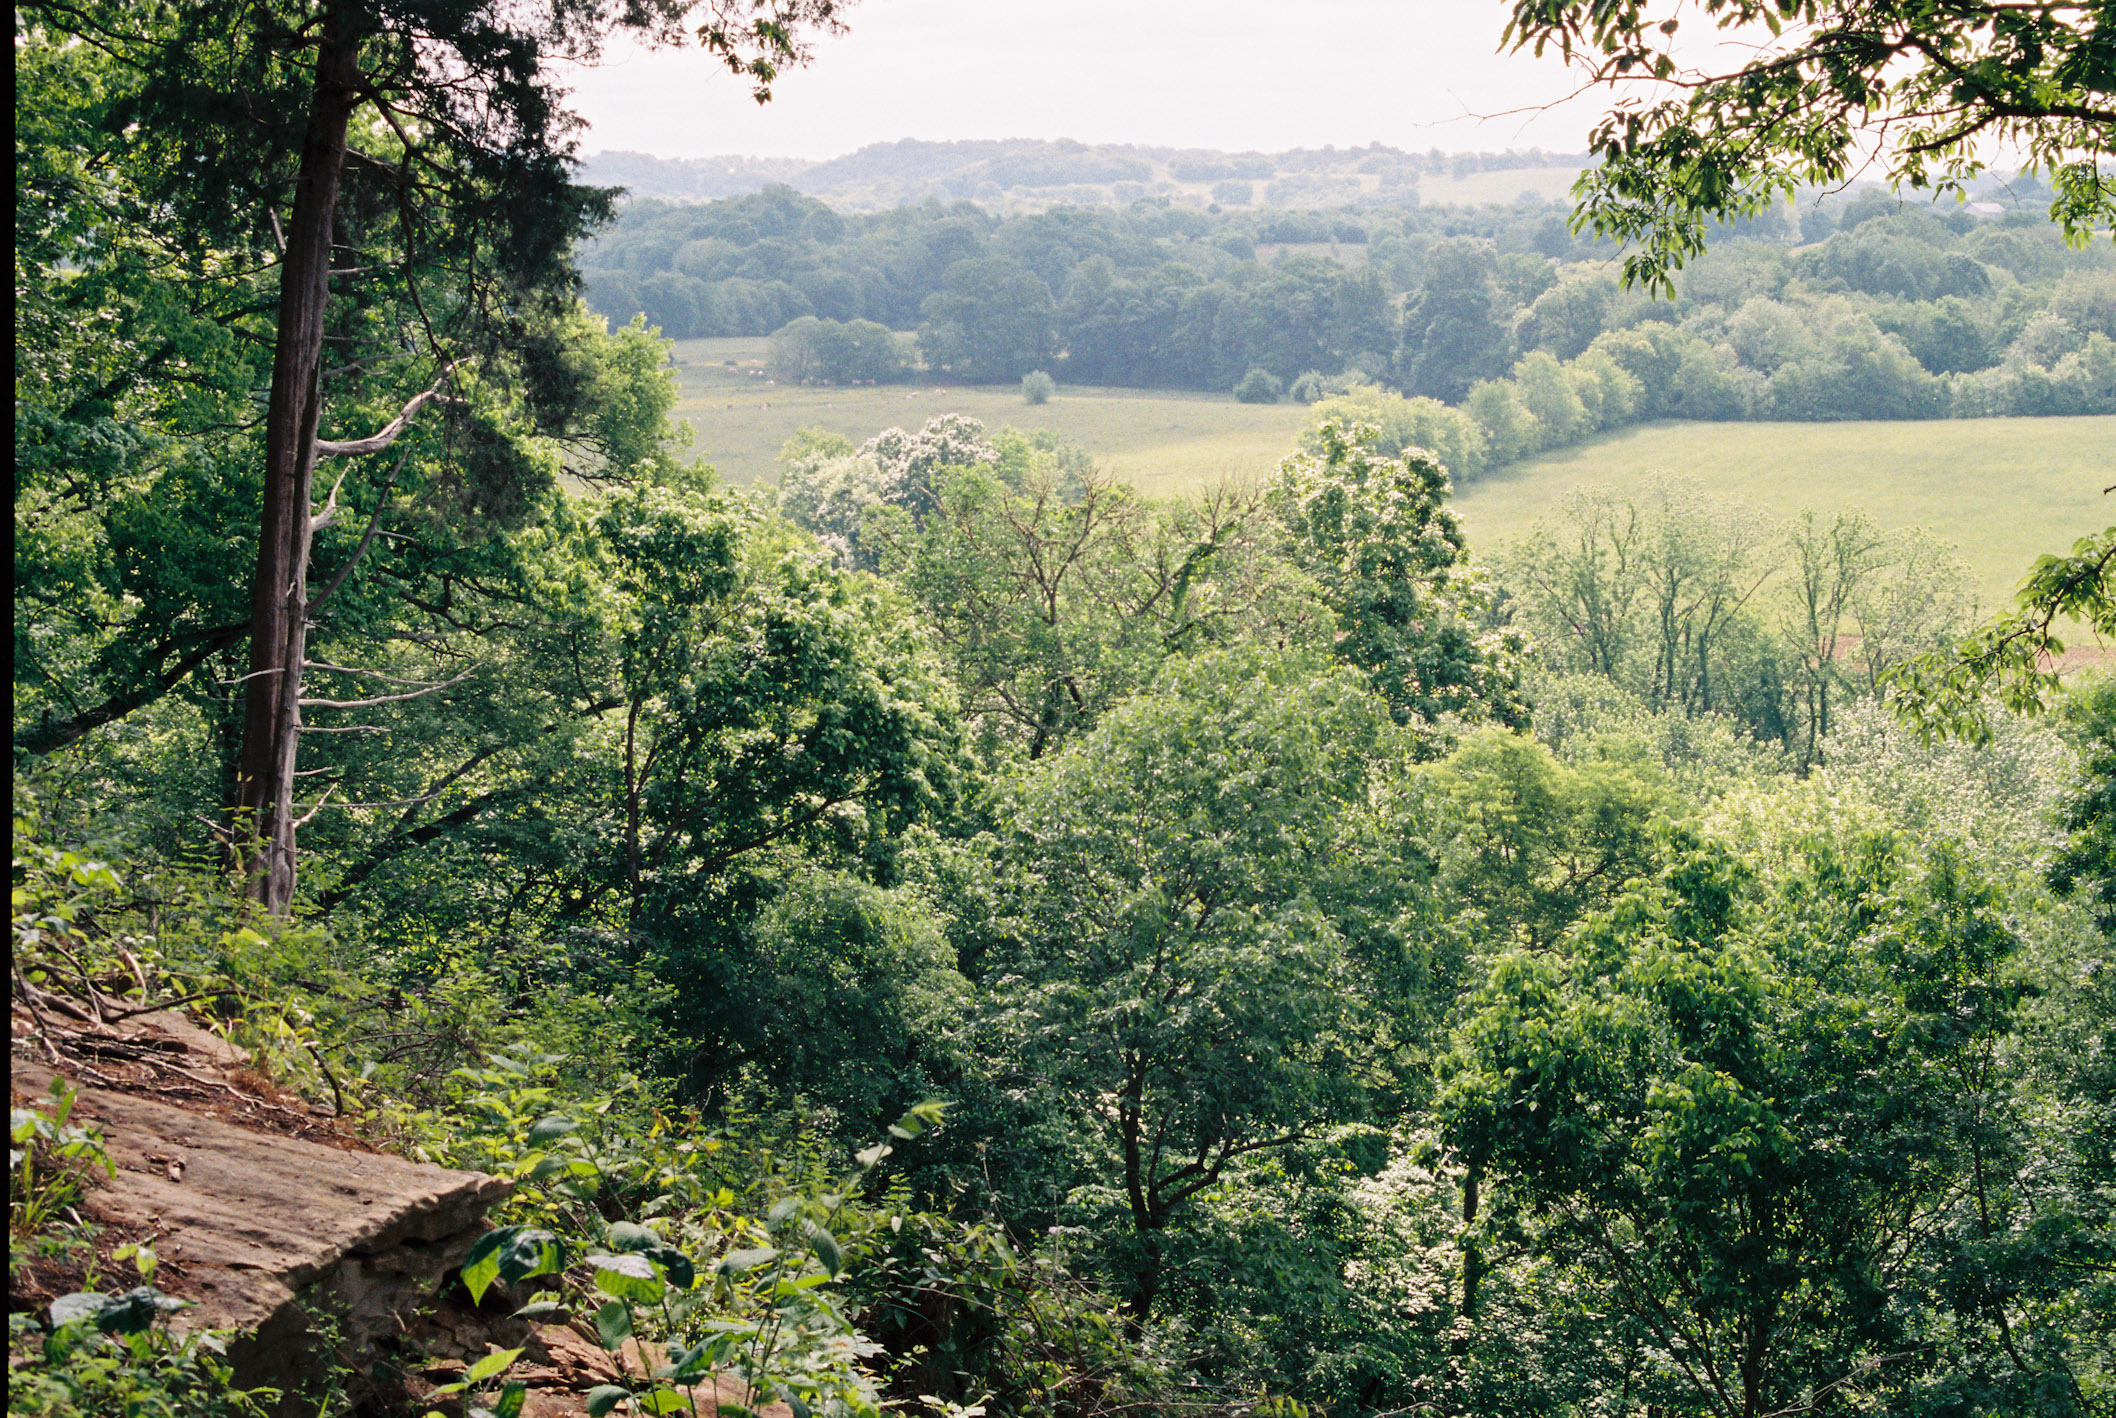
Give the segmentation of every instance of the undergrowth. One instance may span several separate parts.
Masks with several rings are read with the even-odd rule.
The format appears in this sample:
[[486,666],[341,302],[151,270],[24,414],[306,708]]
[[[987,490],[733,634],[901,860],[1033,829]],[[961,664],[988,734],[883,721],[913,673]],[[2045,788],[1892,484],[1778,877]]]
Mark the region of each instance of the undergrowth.
[[[988,1412],[1066,1418],[1161,1408],[1253,1410],[1253,1400],[1201,1402],[1127,1338],[1110,1298],[995,1223],[924,1205],[891,1160],[945,1122],[942,1103],[914,1106],[884,1136],[855,1151],[806,1113],[680,1108],[669,1085],[629,1066],[653,1052],[651,1005],[520,989],[466,950],[363,939],[355,922],[263,920],[208,863],[171,863],[63,842],[18,788],[13,871],[14,996],[43,1027],[66,1009],[109,1017],[178,1003],[250,1055],[258,1074],[377,1143],[422,1161],[489,1172],[516,1184],[460,1274],[473,1304],[503,1293],[521,1318],[590,1328],[619,1361],[625,1378],[584,1395],[590,1413],[731,1412],[781,1402],[798,1418],[876,1415],[885,1407],[964,1418]],[[151,1250],[138,1285],[120,1295],[94,1283],[36,1311],[10,1304],[10,1406],[25,1412],[246,1415],[277,1397],[238,1389],[212,1334],[172,1336],[163,1318],[183,1305],[152,1287]],[[98,1229],[77,1203],[106,1158],[94,1133],[70,1121],[71,1093],[62,1086],[45,1106],[16,1111],[10,1173],[10,1254],[91,1244]],[[521,1351],[496,1350],[421,1405],[447,1416],[516,1418],[526,1394],[509,1372]]]

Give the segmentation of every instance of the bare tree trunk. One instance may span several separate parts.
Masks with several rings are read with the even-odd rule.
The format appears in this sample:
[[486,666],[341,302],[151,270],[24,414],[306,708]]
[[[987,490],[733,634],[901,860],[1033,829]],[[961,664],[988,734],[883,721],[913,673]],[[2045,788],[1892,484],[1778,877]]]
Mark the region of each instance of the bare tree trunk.
[[233,807],[239,863],[251,895],[276,915],[289,909],[295,886],[294,776],[300,727],[301,670],[305,651],[311,490],[320,399],[318,378],[328,302],[334,211],[346,156],[348,119],[359,98],[357,10],[343,2],[330,7],[318,43],[315,84],[282,262],[281,296],[266,427],[266,467],[257,564],[252,596],[250,666],[245,682],[244,732]]
[[1484,1256],[1472,1233],[1480,1208],[1481,1176],[1473,1169],[1465,1178],[1463,1189],[1463,1250],[1461,1315],[1464,1320],[1475,1320],[1478,1311],[1479,1291],[1484,1269]]

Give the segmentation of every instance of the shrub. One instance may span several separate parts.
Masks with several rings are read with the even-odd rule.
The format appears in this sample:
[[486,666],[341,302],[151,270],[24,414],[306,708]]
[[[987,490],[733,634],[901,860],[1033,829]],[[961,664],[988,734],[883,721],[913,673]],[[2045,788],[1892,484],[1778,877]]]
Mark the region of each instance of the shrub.
[[1408,399],[1372,385],[1362,385],[1328,397],[1312,406],[1301,435],[1301,447],[1313,453],[1321,449],[1319,429],[1332,420],[1373,425],[1378,431],[1374,451],[1393,458],[1410,448],[1425,448],[1441,461],[1458,487],[1481,476],[1488,463],[1488,441],[1482,428],[1468,413],[1427,398]]
[[1048,403],[1056,390],[1056,382],[1050,374],[1041,370],[1034,370],[1022,377],[1020,388],[1022,396],[1028,405],[1041,405]]
[[1279,379],[1260,367],[1252,367],[1233,388],[1234,397],[1240,402],[1260,404],[1276,402],[1280,398],[1283,387]]

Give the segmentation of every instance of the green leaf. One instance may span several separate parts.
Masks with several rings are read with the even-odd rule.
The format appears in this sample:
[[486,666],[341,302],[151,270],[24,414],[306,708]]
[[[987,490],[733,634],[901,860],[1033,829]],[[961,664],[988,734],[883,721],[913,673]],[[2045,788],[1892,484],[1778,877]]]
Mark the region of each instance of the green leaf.
[[62,1327],[68,1324],[95,1320],[112,1301],[109,1297],[96,1292],[74,1292],[56,1298],[49,1306],[50,1321],[54,1328]]
[[524,1228],[508,1227],[488,1231],[474,1242],[465,1260],[460,1277],[474,1304],[481,1302],[485,1291],[498,1280],[500,1271],[499,1251]]
[[841,1272],[843,1263],[841,1247],[835,1237],[822,1227],[811,1224],[804,1228],[805,1237],[819,1260],[831,1277],[835,1278]]
[[670,1363],[657,1376],[681,1382],[689,1382],[705,1377],[724,1360],[733,1343],[732,1336],[723,1333],[710,1336],[692,1348],[672,1353]]
[[603,1346],[607,1351],[616,1352],[624,1339],[633,1333],[631,1307],[621,1300],[613,1300],[604,1304],[597,1312],[595,1321],[597,1332]]
[[160,1315],[188,1307],[189,1302],[174,1298],[150,1285],[143,1285],[105,1303],[95,1318],[97,1328],[106,1334],[137,1334],[149,1329]]
[[608,1226],[607,1243],[612,1250],[623,1252],[644,1252],[662,1244],[661,1237],[649,1227],[628,1221],[618,1221]]
[[558,1273],[565,1268],[565,1250],[563,1242],[552,1232],[540,1229],[510,1228],[514,1232],[498,1252],[498,1276],[503,1283],[514,1284],[532,1277]]
[[591,1418],[604,1418],[620,1403],[630,1396],[628,1390],[621,1386],[604,1384],[591,1388],[584,1397],[584,1407]]
[[524,1351],[521,1347],[509,1350],[499,1350],[480,1358],[471,1365],[465,1376],[466,1384],[475,1385],[495,1377],[507,1369]]
[[694,1264],[683,1252],[673,1247],[657,1245],[643,1252],[667,1283],[680,1290],[690,1290],[695,1282],[696,1276]]
[[610,1296],[640,1303],[652,1304],[660,1302],[665,1286],[650,1260],[638,1254],[590,1256],[587,1261],[593,1271],[594,1283],[597,1289]]
[[690,1411],[689,1401],[672,1389],[657,1389],[646,1394],[637,1396],[636,1403],[643,1412],[658,1415]]
[[580,1123],[556,1114],[552,1114],[539,1119],[529,1129],[527,1139],[532,1146],[541,1146],[578,1130]]
[[493,1408],[494,1418],[519,1418],[524,1406],[526,1395],[526,1382],[516,1380],[504,1386]]
[[775,1259],[779,1253],[775,1247],[760,1247],[732,1251],[722,1258],[716,1267],[717,1272],[724,1275],[738,1274],[754,1269]]

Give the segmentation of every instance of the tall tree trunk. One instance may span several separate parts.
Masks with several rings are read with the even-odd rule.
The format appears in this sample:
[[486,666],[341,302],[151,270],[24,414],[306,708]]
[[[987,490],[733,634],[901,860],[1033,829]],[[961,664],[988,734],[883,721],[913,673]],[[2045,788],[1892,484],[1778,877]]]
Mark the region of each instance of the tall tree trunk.
[[1161,1287],[1163,1264],[1162,1242],[1157,1229],[1149,1229],[1138,1235],[1139,1253],[1135,1262],[1132,1293],[1126,1301],[1126,1333],[1135,1342],[1143,1336],[1148,1325]]
[[314,88],[282,263],[280,306],[267,417],[265,480],[250,624],[251,654],[245,685],[244,731],[233,806],[241,866],[251,895],[275,914],[284,914],[293,898],[296,864],[293,794],[300,727],[301,672],[305,653],[311,489],[319,411],[319,372],[328,302],[334,214],[346,153],[349,116],[358,102],[358,8],[342,3],[330,6],[319,40]]
[[1473,1168],[1465,1178],[1463,1189],[1463,1250],[1461,1316],[1464,1320],[1474,1320],[1478,1311],[1479,1290],[1484,1270],[1484,1255],[1474,1237],[1473,1229],[1480,1207],[1481,1175]]

